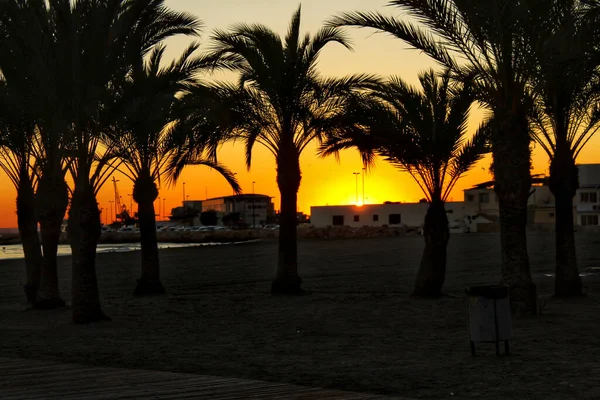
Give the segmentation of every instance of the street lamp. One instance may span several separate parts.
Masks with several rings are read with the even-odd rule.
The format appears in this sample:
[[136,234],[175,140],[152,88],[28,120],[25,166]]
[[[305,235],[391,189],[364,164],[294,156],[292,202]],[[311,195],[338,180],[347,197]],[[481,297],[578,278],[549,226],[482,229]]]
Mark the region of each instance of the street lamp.
[[183,205],[185,208],[185,201],[186,197],[185,192],[185,184],[187,183],[183,182]]
[[356,184],[355,182],[356,189],[355,194],[356,199],[356,203],[358,206],[358,176],[361,174],[358,172],[353,172],[353,174],[355,177]]
[[163,197],[163,218],[164,218],[166,213],[165,210],[165,206],[166,198]]
[[365,202],[365,177],[366,169],[364,166],[362,169],[362,203],[364,206]]
[[133,202],[133,194],[128,194],[128,195],[130,198],[130,212],[132,215],[133,217],[133,208],[132,204]]
[[159,210],[158,217],[159,221],[161,218],[161,198],[159,195],[158,200],[158,206]]
[[113,205],[114,201],[109,200],[110,205],[109,210],[110,208],[110,221],[112,224],[113,220],[112,213],[113,208],[112,203]]
[[252,183],[252,213],[253,229],[256,229],[255,222],[255,182],[254,180]]

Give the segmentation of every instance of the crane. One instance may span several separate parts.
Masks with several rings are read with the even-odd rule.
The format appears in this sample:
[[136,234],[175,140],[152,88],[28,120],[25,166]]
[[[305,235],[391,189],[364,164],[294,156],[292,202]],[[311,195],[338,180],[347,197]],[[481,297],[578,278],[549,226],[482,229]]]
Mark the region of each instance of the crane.
[[116,180],[114,176],[112,179],[114,190],[114,194],[115,212],[115,216],[118,216],[122,210],[121,209],[120,198],[117,185],[118,180]]
[[114,191],[115,218],[115,221],[118,221],[125,225],[132,225],[136,223],[136,219],[130,214],[131,210],[127,210],[126,204],[121,205],[121,197],[119,194],[117,183],[120,180],[116,180],[113,176],[112,180]]

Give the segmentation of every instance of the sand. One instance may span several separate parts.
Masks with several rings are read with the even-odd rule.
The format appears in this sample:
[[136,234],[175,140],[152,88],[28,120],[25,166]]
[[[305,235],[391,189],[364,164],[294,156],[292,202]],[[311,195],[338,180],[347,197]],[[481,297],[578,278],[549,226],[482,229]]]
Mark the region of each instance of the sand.
[[[163,281],[169,293],[164,297],[137,299],[130,296],[139,272],[139,252],[98,255],[98,274],[105,312],[113,318],[113,322],[84,326],[72,325],[69,311],[26,311],[19,282],[22,278],[22,260],[0,262],[0,356],[23,357],[114,366],[209,374],[420,398],[535,399],[600,399],[600,279],[586,276],[587,299],[549,301],[540,317],[515,316],[511,357],[495,357],[493,345],[479,344],[479,356],[471,357],[466,326],[464,286],[499,281],[499,239],[498,235],[454,235],[451,240],[445,298],[433,301],[409,299],[409,295],[423,245],[421,236],[405,236],[367,239],[305,240],[300,242],[300,266],[306,289],[313,291],[311,295],[298,298],[271,297],[268,292],[275,264],[276,242],[160,251]],[[532,269],[542,295],[551,293],[552,279],[543,275],[553,270],[553,235],[540,233],[529,235]],[[581,270],[600,266],[600,234],[577,234]],[[70,275],[69,257],[60,258],[61,289],[67,300]]]

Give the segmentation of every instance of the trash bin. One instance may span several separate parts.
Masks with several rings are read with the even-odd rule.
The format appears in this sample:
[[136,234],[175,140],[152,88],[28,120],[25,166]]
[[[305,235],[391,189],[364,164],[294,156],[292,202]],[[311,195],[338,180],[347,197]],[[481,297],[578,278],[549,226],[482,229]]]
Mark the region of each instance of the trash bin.
[[500,342],[504,341],[505,347],[505,353],[509,355],[509,340],[511,336],[512,326],[510,305],[509,300],[509,290],[508,286],[498,285],[488,285],[484,286],[474,286],[466,288],[469,329],[472,355],[475,356],[475,343],[496,343],[496,354],[500,356]]

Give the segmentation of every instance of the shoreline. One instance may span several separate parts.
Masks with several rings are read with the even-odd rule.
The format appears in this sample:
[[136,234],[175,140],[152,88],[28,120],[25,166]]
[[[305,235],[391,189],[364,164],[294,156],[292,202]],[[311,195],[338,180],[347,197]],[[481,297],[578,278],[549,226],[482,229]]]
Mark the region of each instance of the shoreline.
[[[254,230],[233,230],[208,232],[186,231],[157,232],[157,238],[159,243],[216,243],[223,242],[227,243],[261,239],[277,239],[280,231],[274,230],[258,229]],[[417,234],[417,228],[397,227],[371,227],[367,226],[356,228],[342,226],[340,227],[326,227],[322,228],[308,227],[299,227],[297,231],[299,239],[323,238],[321,239],[344,238],[391,237]],[[134,244],[140,242],[140,234],[131,232],[104,232],[101,236],[98,244]],[[21,244],[20,237],[18,233],[0,235],[0,246]],[[67,235],[63,233],[60,239],[60,244],[65,245],[69,244]]]

